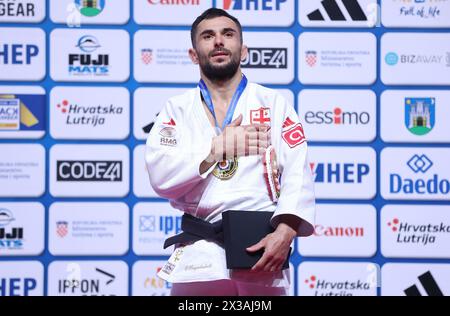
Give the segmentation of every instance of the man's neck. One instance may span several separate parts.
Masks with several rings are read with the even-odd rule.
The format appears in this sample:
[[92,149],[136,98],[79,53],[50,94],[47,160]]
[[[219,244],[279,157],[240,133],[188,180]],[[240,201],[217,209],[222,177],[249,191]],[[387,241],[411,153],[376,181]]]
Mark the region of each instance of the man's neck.
[[239,69],[234,76],[230,79],[223,81],[213,81],[208,79],[202,74],[201,76],[206,85],[211,96],[215,104],[213,105],[222,106],[226,106],[226,108],[230,104],[236,90],[240,83],[242,79],[242,73],[240,69]]

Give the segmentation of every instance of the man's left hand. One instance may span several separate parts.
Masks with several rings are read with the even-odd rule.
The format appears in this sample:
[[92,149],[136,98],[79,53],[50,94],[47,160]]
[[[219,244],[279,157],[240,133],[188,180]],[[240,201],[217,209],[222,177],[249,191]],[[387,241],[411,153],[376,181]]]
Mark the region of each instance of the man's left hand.
[[261,249],[265,249],[263,255],[259,261],[253,266],[251,270],[257,272],[263,271],[266,272],[273,272],[281,270],[286,259],[287,259],[292,241],[296,235],[296,231],[288,225],[284,223],[280,223],[277,228],[273,233],[269,234],[256,244],[245,249],[250,252],[255,252]]

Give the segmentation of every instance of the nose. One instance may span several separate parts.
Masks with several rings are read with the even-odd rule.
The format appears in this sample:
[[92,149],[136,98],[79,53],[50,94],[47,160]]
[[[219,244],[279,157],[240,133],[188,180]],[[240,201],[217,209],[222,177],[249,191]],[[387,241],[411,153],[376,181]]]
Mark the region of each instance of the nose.
[[214,43],[216,47],[223,47],[224,45],[223,38],[222,34],[216,34]]

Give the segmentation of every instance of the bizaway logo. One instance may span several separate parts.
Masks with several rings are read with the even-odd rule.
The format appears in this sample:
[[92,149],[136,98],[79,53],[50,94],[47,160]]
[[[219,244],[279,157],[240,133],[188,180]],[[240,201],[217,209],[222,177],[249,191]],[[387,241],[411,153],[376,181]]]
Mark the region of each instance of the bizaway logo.
[[346,184],[353,183],[362,183],[364,177],[366,177],[370,172],[370,168],[368,164],[358,163],[314,163],[313,161],[310,165],[316,183],[342,183]]
[[[429,195],[446,194],[450,193],[450,181],[447,179],[441,179],[439,174],[435,173],[426,177],[424,175],[427,175],[434,165],[432,161],[424,154],[420,155],[416,154],[405,163],[414,174],[415,178],[408,177],[395,173],[389,174],[389,189],[391,194],[418,194],[422,195],[427,194]],[[424,177],[419,177],[423,175]]]
[[357,292],[362,291],[366,291],[371,290],[373,286],[368,282],[362,282],[361,280],[351,281],[347,280],[343,281],[330,281],[326,279],[322,279],[316,275],[312,275],[304,281],[310,290],[314,291],[314,296],[352,296]]
[[[332,21],[348,21],[336,0],[325,0],[321,2],[322,6],[325,11],[328,18]],[[341,0],[341,1],[349,15],[352,21],[368,21],[367,17],[358,1],[359,0]],[[325,18],[320,9],[318,9],[307,15],[307,16],[310,21],[325,21]]]
[[287,48],[248,48],[248,56],[241,64],[242,68],[261,69],[287,69],[288,65]]
[[66,99],[56,105],[56,106],[65,116],[65,122],[66,126],[89,125],[94,127],[103,125],[107,122],[108,117],[122,115],[124,108],[120,106],[116,106],[112,104],[108,106],[98,105],[92,106],[88,106],[80,105],[76,103],[72,103]]
[[309,124],[315,124],[320,125],[324,124],[329,125],[366,125],[370,123],[371,117],[369,113],[364,111],[360,112],[352,111],[345,111],[340,107],[336,107],[331,111],[309,111],[305,113],[304,117],[304,121]]
[[223,10],[236,10],[257,11],[277,11],[281,10],[282,5],[288,1],[286,0],[223,0]]
[[[418,277],[419,280],[423,288],[428,296],[444,296],[441,289],[440,288],[435,279],[430,271],[428,271]],[[419,289],[416,285],[413,285],[404,290],[404,292],[407,296],[422,296],[422,294]]]
[[416,54],[404,54],[400,55],[395,52],[390,52],[385,55],[385,60],[386,64],[390,66],[394,66],[398,64],[408,64],[413,65],[422,64],[429,65],[442,64],[445,66],[450,67],[450,63],[448,61],[448,56],[449,52],[446,53],[446,55]]
[[24,227],[10,227],[12,223],[16,220],[13,213],[10,210],[2,208],[4,209],[0,209],[0,250],[17,250],[23,248],[24,236]]
[[396,236],[396,242],[399,244],[419,244],[424,246],[428,244],[434,244],[437,240],[440,234],[450,234],[450,226],[442,222],[438,224],[430,223],[415,224],[411,224],[405,221],[401,221],[399,218],[395,218],[387,223],[388,226]]

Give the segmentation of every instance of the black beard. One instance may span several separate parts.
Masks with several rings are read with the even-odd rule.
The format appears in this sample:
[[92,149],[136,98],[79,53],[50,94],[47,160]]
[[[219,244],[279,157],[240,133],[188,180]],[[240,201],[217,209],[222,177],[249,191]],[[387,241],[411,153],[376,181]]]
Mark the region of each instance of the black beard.
[[232,59],[231,58],[230,62],[225,65],[217,66],[213,66],[210,62],[206,60],[206,62],[199,65],[201,69],[206,78],[213,82],[217,82],[226,81],[234,77],[236,74],[240,66],[240,60]]

